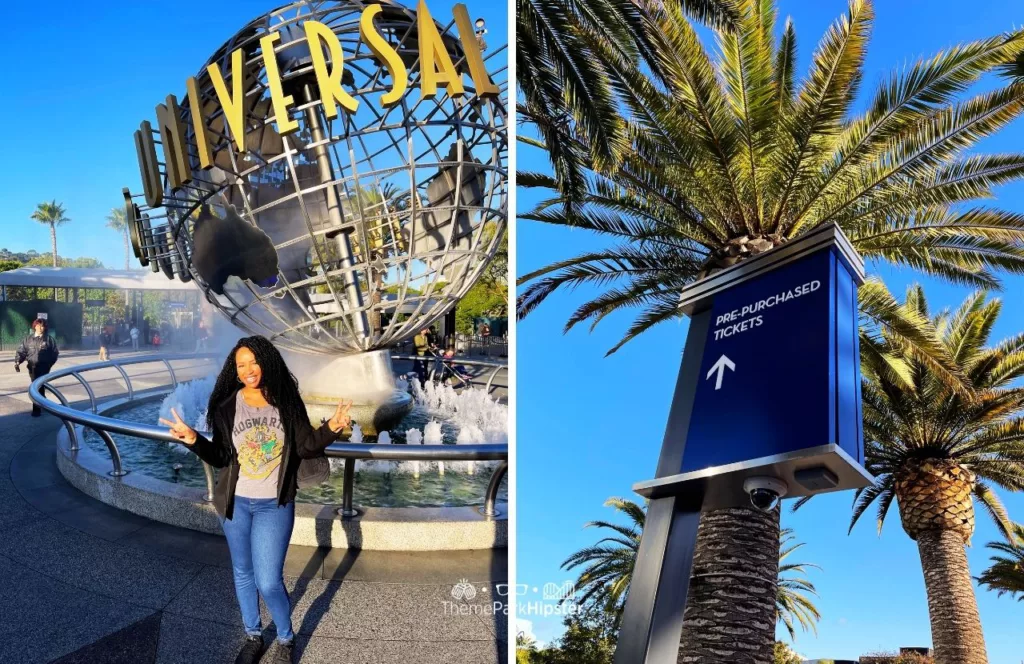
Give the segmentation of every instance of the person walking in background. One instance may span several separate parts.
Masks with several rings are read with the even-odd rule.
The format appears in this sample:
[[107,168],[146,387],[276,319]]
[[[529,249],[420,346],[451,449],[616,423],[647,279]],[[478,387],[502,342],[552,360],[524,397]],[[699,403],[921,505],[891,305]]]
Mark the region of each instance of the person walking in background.
[[[56,341],[47,332],[47,320],[38,318],[32,322],[32,333],[25,338],[15,354],[15,371],[20,372],[20,363],[27,362],[29,376],[32,381],[48,373],[59,357],[59,351]],[[39,417],[42,413],[39,405],[33,404],[32,417]],[[45,397],[45,388],[41,392]]]
[[133,350],[138,351],[139,349],[139,337],[140,333],[137,327],[133,324],[129,333],[130,334]]
[[99,361],[105,361],[109,360],[109,350],[112,343],[112,336],[107,326],[104,326],[100,334],[99,341],[100,345],[99,356]]
[[421,386],[424,386],[427,380],[427,364],[426,355],[430,346],[429,339],[429,329],[423,328],[414,338],[415,355],[419,358],[414,363],[414,370],[417,376]]
[[260,594],[277,629],[278,650],[273,661],[277,664],[288,664],[293,661],[293,632],[290,601],[283,577],[284,563],[294,524],[295,501],[301,461],[319,457],[351,422],[348,412],[352,402],[340,401],[333,416],[316,429],[312,427],[296,381],[278,350],[264,336],[243,337],[228,354],[208,402],[206,426],[213,434],[211,441],[184,423],[172,408],[173,421],[160,418],[161,423],[170,427],[169,433],[211,466],[227,470],[219,473],[213,502],[229,548],[236,594],[247,636],[235,664],[258,662],[264,649],[259,601]]
[[196,347],[195,352],[205,352],[207,349],[207,343],[208,333],[205,324],[202,320],[199,320],[196,335]]

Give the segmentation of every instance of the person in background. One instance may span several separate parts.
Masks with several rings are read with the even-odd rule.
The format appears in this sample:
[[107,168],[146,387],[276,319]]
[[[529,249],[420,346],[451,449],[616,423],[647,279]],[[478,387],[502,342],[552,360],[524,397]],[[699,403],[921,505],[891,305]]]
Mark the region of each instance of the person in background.
[[207,349],[207,344],[208,332],[204,323],[200,318],[196,333],[196,352],[205,352]]
[[429,338],[428,336],[429,332],[428,328],[423,328],[414,338],[415,353],[418,358],[414,363],[414,370],[420,382],[421,387],[424,386],[427,380],[427,362],[426,358],[427,352],[430,347]]
[[108,326],[104,326],[100,334],[99,341],[100,345],[99,356],[99,361],[106,361],[110,359],[109,350],[113,341],[110,331]]
[[[34,380],[48,373],[59,357],[59,351],[56,341],[47,332],[47,320],[37,318],[32,324],[32,333],[25,338],[15,354],[15,370],[20,373],[20,366],[22,362],[27,362],[30,379]],[[39,417],[42,413],[39,405],[33,404],[32,417]],[[45,397],[45,388],[41,392]]]
[[140,333],[136,325],[133,324],[131,328],[129,333],[131,338],[133,350],[139,350],[139,337]]

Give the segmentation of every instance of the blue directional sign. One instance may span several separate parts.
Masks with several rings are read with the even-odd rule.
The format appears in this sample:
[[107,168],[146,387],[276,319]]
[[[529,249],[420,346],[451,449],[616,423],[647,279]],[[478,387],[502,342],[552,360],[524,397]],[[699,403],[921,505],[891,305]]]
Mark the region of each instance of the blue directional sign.
[[682,473],[744,462],[765,462],[809,448],[835,444],[859,465],[863,462],[856,282],[844,256],[834,246],[825,248],[715,294],[683,456]]

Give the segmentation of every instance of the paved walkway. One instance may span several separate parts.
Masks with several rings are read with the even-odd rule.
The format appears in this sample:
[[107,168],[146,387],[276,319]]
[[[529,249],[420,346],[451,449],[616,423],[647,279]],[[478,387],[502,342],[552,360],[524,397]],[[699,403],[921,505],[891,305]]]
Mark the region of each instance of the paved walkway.
[[[26,373],[16,374],[10,361],[0,362],[0,662],[80,664],[232,663],[243,635],[232,584],[229,558],[224,538],[171,527],[113,509],[78,492],[56,471],[54,439],[59,423],[54,417],[30,418]],[[492,602],[508,576],[506,551],[423,553],[363,552],[292,546],[286,564],[286,583],[291,594],[298,661],[344,663],[506,663],[507,622],[501,603],[495,617]],[[157,365],[130,370],[138,389],[166,383],[166,375]],[[93,383],[100,397],[124,390],[119,377],[114,371]],[[93,353],[62,354],[61,366],[94,361]],[[454,599],[453,586],[465,579],[474,587],[475,597],[467,599],[464,586]],[[275,631],[264,608],[265,639],[271,642]],[[73,403],[86,395],[71,387],[65,393]]]

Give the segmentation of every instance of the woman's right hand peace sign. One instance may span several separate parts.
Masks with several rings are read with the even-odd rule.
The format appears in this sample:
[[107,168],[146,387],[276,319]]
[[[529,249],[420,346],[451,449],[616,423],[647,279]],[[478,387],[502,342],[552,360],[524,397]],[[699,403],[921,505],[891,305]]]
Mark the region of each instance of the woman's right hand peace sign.
[[169,432],[174,438],[190,446],[194,444],[197,439],[197,432],[183,422],[174,409],[172,407],[171,412],[175,420],[174,423],[161,417],[159,421],[162,424],[170,427]]

